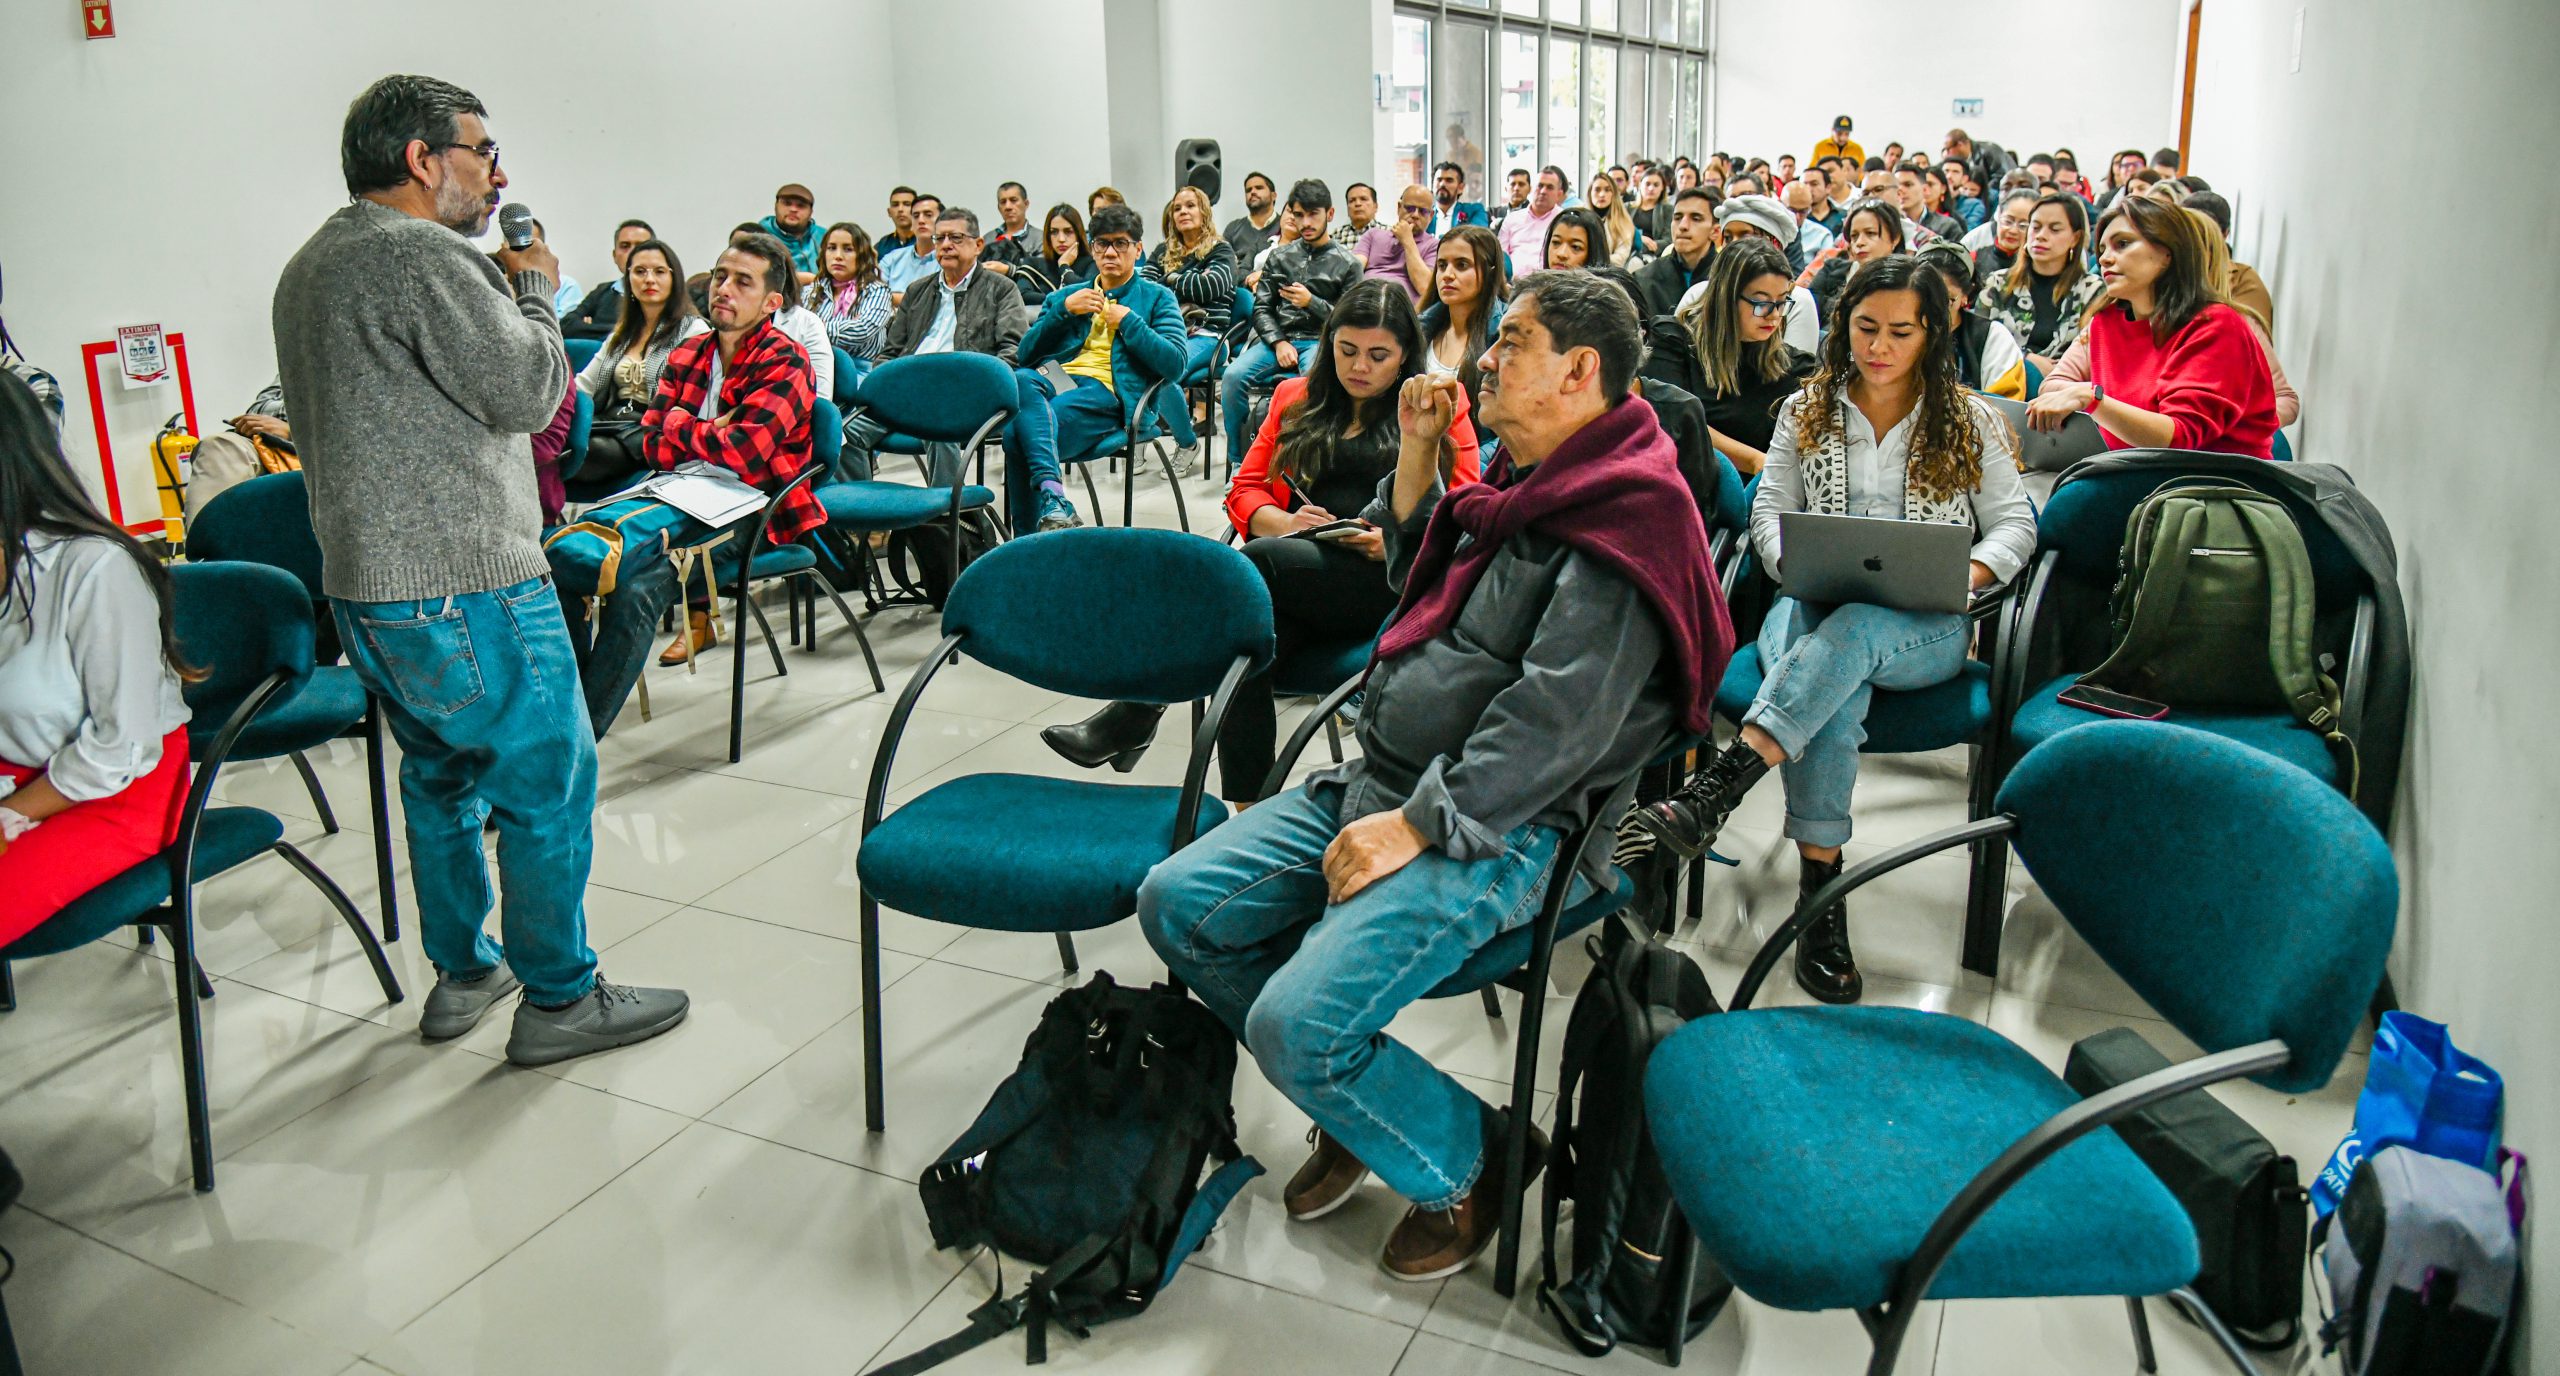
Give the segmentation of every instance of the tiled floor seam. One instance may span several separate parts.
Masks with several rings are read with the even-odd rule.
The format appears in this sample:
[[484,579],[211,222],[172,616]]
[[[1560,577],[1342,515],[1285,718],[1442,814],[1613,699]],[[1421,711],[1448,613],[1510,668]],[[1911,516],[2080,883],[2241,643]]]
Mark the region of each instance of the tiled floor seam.
[[[347,1351],[330,1340],[287,1319],[253,1308],[194,1279],[170,1270],[109,1240],[95,1236],[74,1224],[22,1199],[17,1206],[19,1210],[83,1239],[115,1253],[149,1270],[178,1281],[244,1313],[253,1314],[312,1340],[340,1351]],[[366,1360],[362,1353],[349,1352],[350,1365],[359,1364]]]

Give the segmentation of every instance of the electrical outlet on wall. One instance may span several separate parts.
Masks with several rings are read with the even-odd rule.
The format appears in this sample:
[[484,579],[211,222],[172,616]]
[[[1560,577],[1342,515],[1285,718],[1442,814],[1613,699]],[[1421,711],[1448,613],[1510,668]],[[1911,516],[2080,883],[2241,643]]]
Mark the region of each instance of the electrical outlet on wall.
[[2307,14],[2307,6],[2297,6],[2291,30],[2290,57],[2290,72],[2297,74],[2301,72],[2304,36]]

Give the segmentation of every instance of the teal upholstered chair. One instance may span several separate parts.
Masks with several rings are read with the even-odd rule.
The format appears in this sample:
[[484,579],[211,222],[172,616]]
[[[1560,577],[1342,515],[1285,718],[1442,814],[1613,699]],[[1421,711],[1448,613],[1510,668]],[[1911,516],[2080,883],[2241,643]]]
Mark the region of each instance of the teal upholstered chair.
[[[2333,662],[2342,693],[2341,727],[2358,740],[2372,678],[2378,607],[2370,578],[2318,515],[2272,476],[2264,460],[2178,451],[2118,451],[2095,471],[2075,466],[2060,479],[2038,520],[2038,549],[2003,641],[2017,648],[2005,663],[1990,763],[1991,785],[2025,753],[2072,729],[2106,720],[2057,700],[2079,675],[2102,661],[2113,640],[2109,606],[2127,523],[2135,506],[2167,483],[2198,478],[2248,485],[2286,502],[2303,537],[2316,584],[2314,616],[2316,649]],[[2338,787],[2346,786],[2336,760],[2320,738],[2281,709],[2258,712],[2180,708],[2167,720],[2243,743],[2275,755]],[[1997,972],[1999,913],[1976,909],[1965,940],[1967,967],[1988,974]],[[1995,892],[2005,868],[2004,846],[1995,838],[1984,847]],[[2367,812],[2387,816],[2372,799]]]
[[831,395],[827,399],[840,409],[856,404],[859,387],[873,365],[867,360],[858,362],[842,347],[832,347],[833,365]]
[[[1515,1042],[1512,1093],[1505,1143],[1507,1178],[1525,1183],[1506,1197],[1497,1252],[1496,1290],[1507,1298],[1515,1292],[1526,1193],[1525,1168],[1530,1130],[1535,1118],[1536,1070],[1555,943],[1590,928],[1627,907],[1634,897],[1634,880],[1622,869],[1611,869],[1612,887],[1571,901],[1575,884],[1550,884],[1531,924],[1511,929],[1472,953],[1459,969],[1424,996],[1435,999],[1478,995],[1490,1017],[1503,1016],[1496,989],[1509,988],[1521,996],[1521,1026]],[[1325,695],[1280,750],[1260,792],[1265,799],[1279,793],[1320,723],[1331,733],[1335,714],[1365,677],[1366,653],[1352,672]],[[1570,875],[1580,871],[1588,846],[1613,836],[1608,827],[1592,826],[1574,833],[1559,847],[1555,873]]]
[[573,388],[574,394],[572,427],[558,464],[558,474],[564,485],[575,477],[584,466],[592,435],[594,416],[593,398],[582,389]]
[[167,933],[172,947],[193,1174],[198,1191],[211,1190],[214,1178],[199,999],[213,992],[196,962],[193,885],[266,853],[275,852],[320,890],[357,937],[388,1002],[399,1003],[403,994],[371,930],[335,883],[283,837],[283,825],[273,814],[251,807],[209,807],[209,798],[220,770],[271,709],[305,690],[312,674],[313,624],[308,597],[300,584],[285,572],[244,562],[173,567],[174,622],[183,655],[208,675],[184,690],[197,722],[210,728],[207,744],[189,747],[195,774],[168,850],[106,881],[0,950],[0,965],[68,951],[129,927]]
[[1133,526],[1135,474],[1141,454],[1154,457],[1162,468],[1176,501],[1178,521],[1183,532],[1191,529],[1179,474],[1172,461],[1169,436],[1154,420],[1160,393],[1177,382],[1161,379],[1149,385],[1132,406],[1122,432],[1091,452],[1076,456],[1060,455],[1063,463],[1081,473],[1093,506],[1094,523],[1103,524],[1103,507],[1091,474],[1091,463],[1100,460],[1115,460],[1124,478],[1123,527]]
[[[2154,1369],[2141,1297],[2168,1296],[2206,1327],[2241,1372],[2256,1368],[2188,1287],[2200,1262],[2190,1218],[2150,1170],[2106,1126],[2147,1105],[2245,1075],[2284,1093],[2325,1085],[2357,1027],[2388,955],[2398,902],[2392,856],[2376,827],[2325,783],[2272,755],[2202,732],[2149,723],[2103,722],[2066,733],[2030,753],[2000,789],[1996,813],[1861,862],[1807,901],[1758,951],[1726,1013],[1691,1023],[1660,1046],[1646,1073],[1646,1108],[1658,1155],[1700,1247],[1746,1295],[1785,1310],[1854,1309],[1876,1343],[1870,1376],[1890,1372],[1919,1303],[1930,1299],[2127,1296],[2140,1366]],[[2111,968],[2207,1054],[2082,1100],[2048,1067],[1986,1026],[1951,1015],[1894,1007],[1751,1007],[1759,987],[1807,923],[1877,876],[1988,833],[2007,835],[2056,908]],[[1693,1275],[1697,1252],[1683,1243],[1676,1265]]]
[[599,338],[570,338],[563,341],[566,354],[573,374],[584,370],[601,350],[604,340]]
[[[967,353],[947,353],[891,359],[873,368],[857,389],[857,406],[900,437],[962,445],[964,453],[981,450],[1014,416],[1018,395],[1012,370],[992,357]],[[821,421],[818,445],[830,471],[815,490],[833,528],[848,535],[859,556],[867,560],[869,534],[913,529],[938,519],[947,520],[951,541],[951,568],[961,563],[961,513],[994,507],[996,494],[983,485],[964,484],[956,471],[947,485],[934,483],[929,473],[923,486],[879,479],[843,480],[833,472],[842,441],[842,421],[829,433]],[[872,605],[891,601],[876,588]]]
[[833,404],[819,400],[812,428],[816,439],[813,461],[774,495],[760,513],[733,526],[734,537],[746,540],[747,557],[739,560],[730,591],[734,609],[729,759],[732,764],[742,760],[747,625],[751,616],[765,642],[778,675],[787,676],[789,669],[763,610],[751,593],[757,584],[780,580],[785,582],[792,643],[814,649],[816,641],[816,597],[823,590],[855,633],[877,692],[886,688],[861,621],[820,573],[818,552],[805,540],[777,545],[770,540],[771,523],[791,493],[810,486],[831,470],[825,451],[830,438],[840,445],[840,430],[829,430]]
[[[1238,681],[1268,664],[1274,640],[1267,588],[1243,556],[1215,542],[1168,531],[1083,528],[1016,538],[973,561],[957,578],[941,618],[944,637],[908,682],[884,731],[867,789],[858,858],[867,1124],[875,1132],[884,1126],[878,928],[881,905],[930,920],[983,929],[1055,932],[1068,970],[1075,969],[1070,933],[1108,925],[1135,914],[1138,887],[1150,869],[1228,816],[1226,806],[1204,792],[1211,746]],[[962,654],[1039,688],[1090,698],[1167,704],[1209,698],[1179,788],[1003,774],[974,774],[941,783],[889,813],[889,783],[903,732],[934,675]]]
[[[289,758],[307,787],[325,832],[335,834],[340,826],[305,752],[342,738],[363,741],[383,937],[396,942],[399,932],[382,711],[351,668],[334,662],[317,665],[291,692],[268,704],[235,742],[231,759],[242,761]],[[322,582],[322,556],[310,519],[304,475],[298,471],[256,477],[227,490],[208,502],[189,527],[188,557],[198,563],[235,561],[270,566],[294,575],[307,594],[316,628],[315,653],[336,660],[336,636]],[[221,723],[200,712],[190,728],[191,748],[202,755]]]
[[2294,458],[2290,441],[2282,429],[2274,431],[2270,455],[2275,462],[2291,462]]

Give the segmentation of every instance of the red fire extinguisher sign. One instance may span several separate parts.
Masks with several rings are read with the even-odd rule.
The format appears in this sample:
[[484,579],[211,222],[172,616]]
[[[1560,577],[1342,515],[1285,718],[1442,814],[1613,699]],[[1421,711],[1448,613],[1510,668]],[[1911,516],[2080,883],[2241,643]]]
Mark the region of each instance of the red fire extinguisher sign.
[[113,38],[115,31],[111,0],[81,0],[84,36],[90,39]]

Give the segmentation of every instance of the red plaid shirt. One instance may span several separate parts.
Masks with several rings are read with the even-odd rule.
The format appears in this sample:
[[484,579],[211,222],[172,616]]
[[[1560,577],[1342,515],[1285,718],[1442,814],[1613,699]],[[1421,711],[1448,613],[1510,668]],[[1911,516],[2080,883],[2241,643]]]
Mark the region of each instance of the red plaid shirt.
[[[705,460],[730,470],[747,483],[770,492],[798,477],[813,459],[811,420],[814,400],[811,372],[804,350],[767,320],[745,338],[722,375],[717,422],[700,418],[717,347],[717,333],[704,332],[675,346],[661,372],[658,388],[643,421],[645,461],[666,470],[688,460]],[[777,544],[788,543],[826,522],[824,508],[806,487],[793,492],[775,515],[770,534]]]

